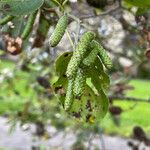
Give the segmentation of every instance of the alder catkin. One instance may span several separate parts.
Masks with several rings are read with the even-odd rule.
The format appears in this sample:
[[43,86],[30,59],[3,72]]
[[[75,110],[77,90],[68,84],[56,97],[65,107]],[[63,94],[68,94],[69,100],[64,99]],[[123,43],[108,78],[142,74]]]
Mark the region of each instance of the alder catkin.
[[22,35],[21,33],[21,38],[24,40],[28,37],[32,30],[33,26],[37,13],[37,10],[36,12],[32,13],[29,17],[26,25],[24,30],[23,31]]
[[78,44],[77,45],[76,49],[73,53],[73,56],[72,56],[70,61],[68,65],[66,73],[67,77],[71,79],[72,78],[75,76],[77,71],[80,64],[84,58],[85,56],[86,51],[87,53],[88,47],[89,46],[91,41],[94,39],[95,35],[93,32],[86,32],[81,38]]
[[50,45],[53,47],[57,46],[60,41],[62,38],[64,34],[68,24],[68,17],[69,16],[65,15],[63,16],[59,19],[55,29],[53,33],[50,38]]
[[98,54],[105,67],[108,69],[111,69],[112,67],[112,62],[106,51],[97,41],[93,40],[94,44],[95,42],[95,48],[98,50]]
[[14,19],[14,16],[8,15],[7,16],[1,19],[0,20],[0,25],[4,25],[10,21]]
[[64,104],[64,109],[67,111],[69,111],[73,103],[74,95],[73,97],[73,92],[74,80],[72,79],[73,80],[68,80],[68,85],[66,93],[66,96]]
[[84,74],[83,70],[80,68],[79,68],[76,75],[74,83],[73,92],[76,97],[78,97],[82,96],[83,93],[85,88],[86,82],[86,76]]
[[90,45],[90,49],[92,49],[90,53],[88,55],[83,61],[83,64],[87,66],[90,66],[95,62],[98,52],[97,48],[95,48],[95,44],[92,40],[92,43]]

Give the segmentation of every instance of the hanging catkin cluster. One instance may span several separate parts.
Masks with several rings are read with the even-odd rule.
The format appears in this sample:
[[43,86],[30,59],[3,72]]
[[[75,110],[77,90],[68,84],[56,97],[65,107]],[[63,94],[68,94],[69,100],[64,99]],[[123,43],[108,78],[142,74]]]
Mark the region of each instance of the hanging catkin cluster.
[[65,15],[61,17],[58,22],[53,33],[50,38],[50,45],[53,47],[57,46],[60,41],[62,38],[64,34],[68,24],[68,17],[69,16]]
[[[101,70],[100,71],[98,75],[94,74],[95,70],[97,71],[99,68],[99,66],[95,67],[95,62],[96,64],[97,65],[103,63],[104,66],[109,69],[112,67],[112,63],[104,48],[96,41],[95,40],[95,35],[93,32],[89,31],[85,33],[84,33],[80,39],[80,40],[76,46],[76,48],[71,57],[69,62],[65,69],[66,69],[65,75],[67,76],[67,84],[65,97],[64,102],[64,108],[67,112],[71,109],[74,102],[74,99],[79,98],[84,94],[84,92],[87,82],[86,84],[87,73],[89,78],[90,76],[94,84],[97,84],[95,79],[99,79],[99,77]],[[53,47],[57,45],[63,36],[67,27],[68,23],[68,19],[67,15],[63,15],[60,19],[57,24],[55,29],[50,39],[50,45]],[[99,93],[101,91],[99,84],[98,86],[96,85],[95,89],[97,89]],[[91,67],[93,71],[90,72]]]
[[[84,91],[86,84],[86,78],[87,70],[84,69],[85,66],[89,67],[90,70],[90,68],[94,63],[97,57],[99,56],[101,60],[105,67],[109,69],[112,67],[112,63],[110,58],[107,54],[105,50],[98,42],[94,40],[94,33],[90,32],[86,32],[81,38],[80,41],[77,46],[76,50],[75,50],[71,59],[68,65],[66,73],[67,76],[69,81],[72,80],[74,81],[74,85],[72,86],[73,92],[73,97],[71,94],[70,99],[70,101],[71,103],[68,103],[68,99],[69,99],[67,96],[67,104],[65,100],[64,106],[65,110],[69,110],[71,107],[72,101],[73,101],[72,98],[77,97],[81,97],[84,92]],[[67,93],[69,92],[68,90]]]

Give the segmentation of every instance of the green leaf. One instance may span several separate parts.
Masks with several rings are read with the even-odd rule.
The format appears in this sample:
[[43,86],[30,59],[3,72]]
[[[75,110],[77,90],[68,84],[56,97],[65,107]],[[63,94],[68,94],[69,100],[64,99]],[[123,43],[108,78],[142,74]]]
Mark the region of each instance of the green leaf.
[[56,73],[58,73],[60,77],[59,78],[54,84],[53,87],[58,98],[61,104],[64,106],[65,97],[68,84],[68,81],[65,74],[66,72],[67,67],[72,55],[72,52],[66,52],[64,53],[58,57],[55,63]]
[[[64,106],[65,96],[67,87],[68,81],[65,74],[66,72],[67,67],[72,55],[72,52],[64,52],[63,54],[58,57],[55,63],[55,65],[56,73],[60,76],[56,82],[54,83],[53,87],[55,91],[56,94],[57,92],[57,96],[63,106]],[[61,93],[64,92],[63,94]]]
[[106,115],[108,108],[108,100],[106,96],[102,90],[101,94],[98,96],[96,95],[92,89],[88,86],[86,86],[85,92],[83,96],[82,96],[80,100],[79,99],[75,99],[73,103],[72,107],[70,111],[71,116],[72,115],[80,121],[82,122],[86,122],[91,124],[95,124],[97,122],[101,121],[104,116]]
[[[83,69],[85,76],[86,74],[86,78],[91,78],[92,82],[90,86],[86,84],[85,87],[84,93],[82,93],[80,97],[78,97],[74,96],[71,102],[71,106],[67,111],[68,113],[76,118],[81,122],[86,122],[92,124],[94,124],[102,120],[102,119],[106,114],[108,110],[108,106],[109,104],[108,99],[104,91],[105,89],[106,91],[106,87],[108,88],[110,82],[109,77],[103,68],[103,65],[100,59],[99,60],[98,56],[94,64],[89,67],[88,67],[83,64],[82,63],[80,67]],[[73,53],[69,52],[65,52],[67,53],[64,53],[57,59],[56,64],[56,70],[60,77],[57,81],[54,86],[56,88],[61,90],[59,91],[64,91],[63,95],[60,94],[60,92],[56,92],[61,103],[64,106],[66,91],[67,91],[68,81],[65,74],[68,63]],[[94,86],[95,88],[92,87]]]
[[138,8],[138,10],[136,12],[136,16],[142,16],[146,14],[150,15],[148,14],[150,14],[150,9],[148,8]]
[[62,76],[61,75],[58,79],[53,85],[54,88],[63,87],[67,84],[67,80],[66,77]]
[[[85,66],[83,67],[84,69],[85,74],[86,72],[86,77],[89,78],[96,78],[97,80],[97,84],[100,84],[104,91],[108,91],[108,89],[110,85],[110,79],[107,73],[103,70],[103,66],[101,65],[98,65],[98,62],[96,66],[94,65],[93,65],[89,68]],[[101,62],[99,63],[101,64]]]
[[55,64],[56,72],[60,75],[65,75],[65,74],[67,67],[72,55],[72,52],[67,52],[63,53],[61,56],[58,57]]
[[107,91],[110,85],[110,79],[107,73],[105,72],[101,72],[101,77],[100,75],[101,80],[101,84],[103,88],[103,89]]
[[108,111],[109,101],[109,100],[104,91],[102,89],[101,92],[99,96],[97,97],[98,105],[99,103],[100,114],[98,114],[99,117],[104,118]]
[[97,78],[92,78],[92,82],[96,89],[97,89],[99,96],[98,94],[97,100],[99,103],[99,108],[101,111],[101,115],[99,115],[102,119],[106,114],[108,110],[109,101],[104,91],[103,90],[101,83],[100,85],[100,80]]
[[[81,121],[89,123],[95,123],[101,121],[102,119],[106,114],[108,110],[109,101],[104,91],[104,84],[108,86],[109,84],[109,82],[108,75],[101,69],[99,73],[95,66],[93,66],[88,69],[86,68],[87,69],[86,72],[91,79],[93,85],[97,90],[97,94],[92,90],[94,90],[91,84],[90,86],[86,85],[86,86],[84,94],[79,99],[75,99],[71,109],[70,111],[71,115],[72,115],[77,118]],[[100,75],[104,78],[102,79],[101,77],[100,79]],[[101,65],[100,68],[102,67]]]
[[97,58],[94,65],[95,65],[97,73],[99,74],[101,80],[101,84],[104,90],[108,90],[108,88],[110,84],[110,80],[109,76],[105,71],[103,67],[103,65],[100,59],[98,58]]
[[65,97],[66,93],[67,84],[68,82],[66,78],[67,77],[61,76],[60,76],[57,81],[53,84],[54,92],[55,90],[56,95],[58,98],[61,104],[64,106]]
[[134,6],[141,7],[150,7],[150,0],[123,0],[126,2]]
[[104,69],[103,65],[99,57],[97,57],[94,64],[96,67],[98,72],[101,73]]
[[34,11],[39,9],[42,5],[44,1],[45,0],[1,0],[0,3],[0,9],[3,13],[16,16],[20,15],[24,15],[34,12]]

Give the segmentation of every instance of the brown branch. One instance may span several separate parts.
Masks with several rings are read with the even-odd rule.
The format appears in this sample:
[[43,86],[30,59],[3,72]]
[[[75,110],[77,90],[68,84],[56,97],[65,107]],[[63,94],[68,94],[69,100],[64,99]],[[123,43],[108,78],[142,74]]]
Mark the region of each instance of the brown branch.
[[79,17],[80,20],[92,18],[99,17],[107,15],[110,15],[108,14],[112,15],[112,14],[122,10],[123,9],[119,6],[116,6],[118,7],[113,8],[102,13],[97,15],[96,14],[88,15],[84,15]]
[[109,99],[112,100],[116,100],[120,101],[118,100],[122,101],[121,100],[125,101],[129,101],[142,102],[150,103],[150,98],[148,99],[137,98],[133,97],[119,96],[110,96]]
[[48,8],[44,7],[43,10],[48,12],[51,13],[55,13],[56,15],[56,10],[52,8]]

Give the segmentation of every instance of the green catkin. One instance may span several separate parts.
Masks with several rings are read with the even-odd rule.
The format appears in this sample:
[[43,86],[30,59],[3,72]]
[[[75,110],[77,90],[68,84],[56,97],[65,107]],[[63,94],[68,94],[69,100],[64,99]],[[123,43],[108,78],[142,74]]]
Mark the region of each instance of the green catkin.
[[32,30],[33,26],[37,13],[37,11],[35,12],[29,16],[27,23],[23,32],[21,35],[21,38],[24,40],[28,37]]
[[94,39],[95,35],[93,32],[87,32],[81,37],[80,41],[77,45],[76,49],[73,53],[73,56],[72,56],[67,68],[66,74],[69,79],[73,78],[74,77],[75,77],[77,71],[79,66],[84,58],[89,46],[91,41]]
[[106,51],[97,41],[93,41],[95,44],[95,48],[97,48],[98,52],[98,54],[100,58],[104,65],[107,69],[111,69],[112,67],[112,62]]
[[0,25],[4,25],[10,21],[14,19],[14,16],[8,15],[7,16],[1,19],[0,21]]
[[72,79],[70,80],[68,80],[68,85],[67,89],[66,96],[64,104],[64,108],[67,112],[68,111],[70,110],[73,103],[73,97],[74,99],[73,92],[74,80]]
[[90,53],[88,55],[83,61],[83,64],[86,66],[90,66],[95,62],[98,52],[97,48],[95,48],[95,46],[94,42],[92,42],[90,48],[92,49]]
[[68,25],[68,17],[69,16],[65,15],[63,16],[59,19],[59,20],[53,33],[50,38],[50,45],[53,47],[57,46],[60,41],[62,38]]
[[82,96],[83,93],[85,88],[86,82],[86,76],[84,74],[83,70],[80,68],[79,68],[76,75],[74,83],[73,92],[76,97],[78,97]]

